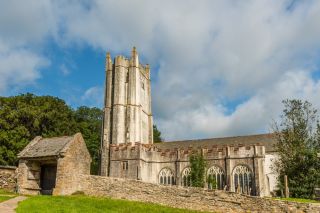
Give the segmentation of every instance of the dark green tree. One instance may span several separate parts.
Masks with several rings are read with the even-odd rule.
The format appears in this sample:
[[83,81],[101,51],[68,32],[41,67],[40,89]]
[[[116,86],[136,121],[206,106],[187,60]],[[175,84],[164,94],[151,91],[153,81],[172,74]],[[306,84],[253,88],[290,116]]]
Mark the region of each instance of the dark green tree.
[[161,132],[158,130],[156,125],[153,125],[153,139],[154,143],[158,143],[163,142],[163,138],[161,136]]
[[202,155],[202,154],[197,153],[192,155],[191,154],[189,161],[190,161],[191,173],[191,185],[194,187],[204,187],[205,181],[205,173],[206,163]]
[[276,149],[279,157],[275,164],[275,169],[279,175],[279,186],[282,191],[284,187],[284,175],[288,175],[288,183],[290,191],[290,196],[295,197],[312,198],[315,186],[320,185],[320,162],[317,157],[317,153],[320,152],[319,148],[320,146],[320,137],[319,118],[317,114],[317,110],[312,107],[312,104],[306,101],[304,103],[300,100],[283,100],[284,108],[283,113],[281,116],[281,120],[279,123],[275,123],[274,127],[276,139],[277,140]]
[[103,113],[101,109],[97,108],[91,108],[83,106],[82,106],[75,110],[74,116],[75,114],[75,120],[77,124],[77,130],[82,133],[88,149],[90,153],[92,158],[91,171],[92,174],[98,174],[99,154],[101,135],[101,131],[102,119]]
[[35,137],[39,135],[45,137],[49,137],[65,135],[71,135],[75,133],[76,125],[74,118],[72,109],[62,100],[58,98],[49,96],[37,96],[28,93],[22,95],[10,97],[0,97],[0,164],[5,165],[13,165],[17,163],[17,154]]

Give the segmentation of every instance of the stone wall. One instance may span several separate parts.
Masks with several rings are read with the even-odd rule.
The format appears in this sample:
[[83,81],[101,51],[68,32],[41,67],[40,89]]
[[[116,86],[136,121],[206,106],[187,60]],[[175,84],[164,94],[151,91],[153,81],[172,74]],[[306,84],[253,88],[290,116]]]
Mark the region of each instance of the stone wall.
[[273,166],[274,168],[274,162],[278,159],[278,155],[275,153],[269,153],[265,155],[264,168],[265,173],[266,177],[266,186],[270,186],[266,189],[269,191],[270,195],[275,195],[277,190],[278,190],[277,184],[278,182],[278,174],[274,171]]
[[[210,167],[215,166],[221,168],[225,176],[224,182],[231,191],[236,191],[235,182],[233,172],[236,167],[240,165],[243,165],[249,168],[254,180],[252,184],[252,195],[266,196],[270,196],[269,183],[265,174],[264,162],[265,158],[265,146],[255,145],[245,146],[240,144],[230,146],[214,145],[210,147],[202,148],[204,147],[170,148],[159,148],[154,145],[147,145],[139,143],[133,144],[110,144],[110,177],[136,179],[155,184],[159,184],[159,174],[162,169],[166,168],[172,171],[175,177],[176,185],[182,185],[182,174],[184,169],[190,166],[189,159],[194,152],[202,152],[207,164],[207,171]],[[128,164],[128,167],[123,167],[124,162]]]
[[88,175],[80,175],[82,185],[73,190],[82,190],[85,194],[93,196],[105,196],[120,199],[124,199],[138,201],[155,203],[178,208],[184,208],[196,210],[219,212],[301,212],[320,212],[320,206],[317,206],[310,204],[297,203],[284,201],[278,201],[270,199],[246,196],[230,192],[218,191],[209,191],[199,188],[186,188],[174,186],[164,186],[133,180],[118,179],[114,178]]
[[9,189],[7,190],[13,191],[15,190],[16,184],[16,167],[12,166],[0,166],[0,188]]
[[77,134],[74,136],[74,140],[69,146],[63,157],[58,159],[56,181],[56,185],[53,191],[54,196],[56,194],[63,195],[72,193],[74,188],[78,188],[82,183],[80,178],[79,180],[79,175],[81,174],[90,175],[90,168],[91,158],[81,134]]
[[19,165],[17,171],[17,192],[22,194],[37,195],[39,194],[41,189],[40,186],[40,178],[41,166],[39,161],[38,161],[19,160]]

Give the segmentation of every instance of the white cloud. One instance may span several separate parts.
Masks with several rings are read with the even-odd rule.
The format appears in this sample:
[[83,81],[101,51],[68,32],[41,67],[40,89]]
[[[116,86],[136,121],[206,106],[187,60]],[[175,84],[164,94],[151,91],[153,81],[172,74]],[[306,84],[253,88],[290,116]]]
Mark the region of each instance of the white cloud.
[[58,19],[55,16],[53,12],[54,7],[50,0],[44,0],[39,2],[38,0],[31,0],[26,3],[22,3],[16,0],[10,1],[2,1],[0,9],[0,35],[1,39],[6,41],[6,43],[14,46],[21,45],[26,45],[26,43],[30,43],[42,41],[47,36],[56,35],[57,29],[57,23]]
[[37,45],[41,44],[46,37],[55,35],[55,18],[51,12],[52,6],[50,1],[40,1],[32,0],[25,4],[18,1],[2,1],[0,8],[0,76],[0,95],[5,94],[14,88],[20,88],[30,84],[34,84],[35,80],[39,79],[41,75],[40,70],[50,64],[51,61],[37,51]]
[[177,111],[170,119],[158,119],[158,126],[166,133],[166,137],[170,139],[175,138],[192,138],[200,136],[203,137],[217,137],[237,135],[261,133],[271,131],[271,122],[278,119],[282,109],[282,105],[281,101],[285,99],[297,98],[311,101],[315,107],[320,108],[320,101],[318,97],[320,93],[320,80],[313,80],[311,76],[302,71],[296,71],[294,72],[288,72],[269,88],[257,91],[257,93],[248,100],[239,105],[232,114],[228,115],[225,113],[227,109],[223,107],[209,103],[202,105],[195,109],[190,109]]
[[71,72],[69,68],[66,68],[68,67],[64,64],[62,64],[61,66],[60,64],[60,69],[61,73],[65,76],[69,75]]
[[41,56],[37,55],[30,51],[23,49],[18,48],[12,49],[6,47],[0,42],[0,77],[1,75],[0,82],[0,94],[3,93],[8,92],[7,90],[10,88],[22,87],[32,83],[40,77],[39,69],[48,65],[49,61]]
[[104,106],[103,105],[103,102],[102,102],[104,94],[102,87],[96,86],[92,87],[91,87],[85,91],[81,98],[82,103],[85,103],[91,107],[95,106],[100,107]]
[[[55,39],[58,45],[70,46],[75,45],[89,45],[100,50],[110,51],[114,54],[128,54],[133,45],[137,46],[143,61],[150,64],[153,72],[153,109],[156,122],[166,139],[173,139],[195,137],[205,137],[254,133],[268,131],[270,121],[280,113],[282,107],[281,100],[285,98],[301,98],[309,100],[319,107],[319,81],[311,77],[313,72],[319,72],[320,28],[320,1],[263,0],[259,1],[214,1],[204,0],[196,2],[192,1],[149,1],[145,0],[129,1],[96,0],[92,1],[44,1],[38,5],[38,1],[33,1],[25,6],[6,6],[0,13],[0,37],[10,44],[9,49],[17,43],[20,49],[31,52],[35,58],[42,58],[37,53],[25,48],[27,44],[50,37]],[[102,88],[94,87],[86,91],[83,100],[90,100],[93,105],[102,99]],[[39,67],[35,62],[28,81],[37,78]],[[230,103],[238,103],[238,105],[230,107]]]

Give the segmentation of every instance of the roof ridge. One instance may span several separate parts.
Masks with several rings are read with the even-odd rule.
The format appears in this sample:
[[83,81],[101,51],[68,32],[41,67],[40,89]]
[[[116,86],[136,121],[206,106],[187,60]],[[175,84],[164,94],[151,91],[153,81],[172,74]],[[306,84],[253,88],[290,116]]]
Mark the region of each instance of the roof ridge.
[[69,138],[73,137],[73,135],[71,136],[64,135],[62,136],[56,136],[52,137],[42,138],[43,139],[53,139],[62,138],[66,138],[71,137]]
[[57,137],[45,138],[37,137],[30,142],[19,154],[18,157],[21,158],[29,157],[52,156],[57,156],[64,152],[64,150],[67,150],[68,145],[71,144],[77,134],[76,134],[72,136],[61,136]]
[[166,143],[181,142],[196,141],[200,141],[216,139],[225,139],[242,138],[249,137],[264,136],[273,135],[276,133],[262,133],[264,134],[260,134],[244,135],[232,136],[218,137],[210,138],[194,139],[178,140],[168,141],[161,142],[164,143],[164,142]]

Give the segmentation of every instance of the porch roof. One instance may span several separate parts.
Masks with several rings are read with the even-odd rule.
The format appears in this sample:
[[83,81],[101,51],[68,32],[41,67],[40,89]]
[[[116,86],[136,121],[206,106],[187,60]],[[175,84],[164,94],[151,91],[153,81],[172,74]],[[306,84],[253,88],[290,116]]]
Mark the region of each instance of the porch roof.
[[64,149],[69,143],[73,141],[74,137],[72,136],[67,136],[48,138],[43,138],[39,136],[32,141],[18,154],[18,158],[35,158],[53,156],[58,156],[62,153]]

